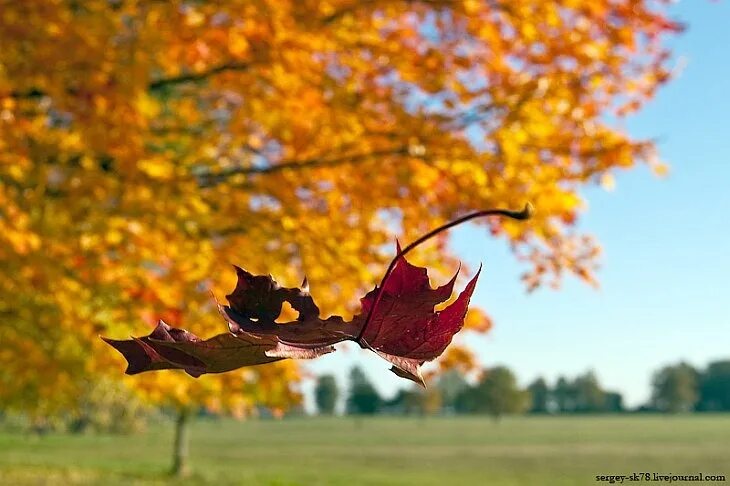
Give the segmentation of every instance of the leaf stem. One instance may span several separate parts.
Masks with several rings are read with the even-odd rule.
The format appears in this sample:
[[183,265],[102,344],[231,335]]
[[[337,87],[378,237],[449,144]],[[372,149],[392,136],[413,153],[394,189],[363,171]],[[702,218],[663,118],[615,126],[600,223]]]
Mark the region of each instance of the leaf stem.
[[397,253],[390,263],[377,289],[375,300],[355,341],[362,345],[362,339],[367,327],[371,320],[375,309],[381,301],[385,286],[395,267],[398,260],[424,242],[440,233],[460,224],[475,218],[491,216],[503,216],[518,220],[526,220],[530,218],[534,212],[533,206],[528,202],[521,211],[515,211],[503,209],[495,209],[483,210],[471,213],[438,227],[415,240]]

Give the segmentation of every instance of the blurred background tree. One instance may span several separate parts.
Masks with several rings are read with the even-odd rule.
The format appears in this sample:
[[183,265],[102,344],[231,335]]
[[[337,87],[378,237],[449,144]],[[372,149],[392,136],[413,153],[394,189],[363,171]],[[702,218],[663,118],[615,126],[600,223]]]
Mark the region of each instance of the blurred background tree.
[[528,390],[530,394],[531,400],[530,413],[547,413],[550,409],[550,390],[545,380],[541,377],[539,377],[528,386]]
[[702,411],[730,411],[730,360],[711,362],[705,371],[700,375],[699,382],[699,388],[700,396],[697,408]]
[[402,389],[392,398],[383,402],[381,409],[381,413],[385,413],[397,415],[417,415],[423,418],[440,414],[444,412],[444,399],[442,386],[438,385],[425,388],[417,385],[413,385],[407,389]]
[[482,377],[476,385],[465,390],[460,399],[460,409],[473,413],[486,413],[490,415],[497,421],[505,414],[518,414],[529,410],[531,402],[529,391],[520,389],[515,374],[509,369],[502,366],[484,370]]
[[587,413],[620,412],[624,411],[622,395],[614,391],[606,390],[602,387],[594,371],[587,371],[571,380],[563,376],[558,377],[553,387],[549,387],[543,378],[537,379],[527,387],[532,396],[532,403],[531,412],[536,413],[550,412],[555,413]]
[[686,363],[664,367],[655,373],[652,380],[652,400],[654,408],[659,411],[673,413],[693,411],[699,398],[698,387],[698,372],[690,365]]
[[451,369],[441,374],[436,381],[435,386],[441,392],[441,399],[444,410],[448,413],[456,413],[458,397],[462,393],[470,386],[462,373],[457,369]]
[[559,376],[553,390],[553,396],[557,411],[562,412],[571,412],[575,410],[575,401],[573,388],[568,380],[563,376]]
[[315,389],[315,400],[318,412],[323,415],[334,415],[336,405],[339,395],[339,389],[334,376],[329,374],[320,376],[317,379],[317,383]]
[[379,411],[383,401],[374,385],[360,367],[354,366],[350,373],[350,384],[346,404],[346,410],[349,415],[373,415]]
[[603,411],[605,407],[605,394],[601,387],[595,374],[593,371],[589,371],[584,374],[576,377],[572,384],[572,389],[574,394],[575,412],[596,412]]
[[[352,314],[358,306],[355,296],[374,286],[393,250],[389,245],[396,234],[405,240],[477,207],[519,207],[532,200],[539,212],[528,226],[493,220],[479,223],[512,246],[518,258],[530,262],[523,279],[530,290],[546,281],[556,286],[565,271],[592,282],[598,245],[572,229],[584,206],[579,189],[597,182],[610,187],[613,172],[646,162],[661,173],[651,141],[632,139],[608,121],[638,109],[670,76],[663,39],[681,28],[665,17],[663,1],[636,0],[478,1],[196,1],[90,0],[82,2],[3,2],[0,11],[0,257],[0,399],[6,409],[22,409],[38,420],[79,406],[86,381],[119,375],[121,362],[96,336],[142,335],[159,317],[207,336],[222,329],[208,292],[222,295],[234,285],[227,263],[238,263],[255,273],[270,273],[285,285],[297,285],[305,272],[324,313]],[[123,380],[146,402],[175,407],[182,417],[199,404],[245,416],[260,402],[280,412],[299,401],[297,365],[284,362],[196,380],[172,371]],[[455,268],[443,237],[416,257],[443,274]],[[442,363],[473,366],[470,354],[455,347]],[[472,312],[467,327],[482,332],[490,327],[485,315]]]

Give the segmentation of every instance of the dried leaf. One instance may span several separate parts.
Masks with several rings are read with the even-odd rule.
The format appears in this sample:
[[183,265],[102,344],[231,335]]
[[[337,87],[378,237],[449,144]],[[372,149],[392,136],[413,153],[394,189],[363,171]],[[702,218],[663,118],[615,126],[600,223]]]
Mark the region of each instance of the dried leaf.
[[[497,215],[527,220],[533,209],[528,204],[521,212],[491,210],[472,213],[429,232],[403,250],[398,246],[396,255],[378,286],[361,299],[362,312],[349,323],[338,315],[321,320],[319,309],[310,295],[305,279],[301,289],[281,287],[271,276],[257,276],[235,266],[238,278],[235,289],[226,297],[229,305],[218,304],[218,309],[227,322],[229,331],[204,341],[189,332],[171,327],[161,321],[151,335],[124,341],[104,340],[123,354],[129,363],[127,374],[160,369],[183,369],[195,378],[205,373],[219,373],[287,358],[314,358],[333,351],[335,344],[348,340],[357,341],[363,348],[371,350],[393,365],[392,371],[399,376],[424,385],[420,368],[424,363],[440,356],[462,328],[481,268],[453,303],[438,312],[434,307],[450,299],[458,273],[446,284],[436,288],[431,287],[426,268],[411,265],[403,256],[428,239],[449,228],[475,217]],[[300,313],[294,322],[276,323],[285,302]]]
[[[413,266],[402,258],[397,262],[392,275],[385,286],[379,304],[370,317],[370,321],[363,333],[361,343],[365,346],[372,349],[395,366],[393,372],[423,385],[418,369],[424,362],[432,360],[442,354],[456,333],[462,328],[468,307],[469,300],[474,290],[479,275],[479,271],[459,296],[456,301],[441,311],[433,311],[436,305],[446,301],[451,295],[457,274],[446,284],[435,289],[430,287],[426,269]],[[378,291],[377,287],[362,299],[362,316],[367,316],[375,302]]]
[[[304,359],[317,357],[334,351],[334,344],[347,340],[357,340],[378,292],[377,287],[362,299],[362,314],[347,322],[337,315],[324,320],[319,318],[319,310],[310,295],[302,289],[280,287],[270,276],[256,276],[236,267],[239,279],[236,288],[227,297],[230,306],[218,304],[219,310],[227,322],[230,332],[202,340],[188,331],[174,328],[161,321],[150,335],[128,340],[104,339],[128,360],[127,374],[166,369],[182,369],[192,376],[230,371],[241,367],[267,363],[286,358]],[[363,347],[371,349],[394,365],[393,372],[423,385],[419,368],[426,361],[432,360],[442,353],[462,326],[470,297],[476,283],[477,274],[455,302],[441,311],[435,313],[434,306],[447,300],[451,295],[456,277],[443,286],[432,290],[425,268],[415,267],[401,257],[384,288],[383,295],[359,341]],[[284,301],[301,313],[296,321],[289,323],[275,323]]]

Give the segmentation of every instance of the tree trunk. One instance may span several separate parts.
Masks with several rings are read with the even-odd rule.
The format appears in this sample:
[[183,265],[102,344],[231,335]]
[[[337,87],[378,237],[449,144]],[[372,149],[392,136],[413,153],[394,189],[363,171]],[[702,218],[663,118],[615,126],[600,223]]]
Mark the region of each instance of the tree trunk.
[[189,472],[188,461],[188,425],[190,417],[190,410],[186,408],[180,408],[176,419],[175,428],[172,475],[180,477],[186,476]]

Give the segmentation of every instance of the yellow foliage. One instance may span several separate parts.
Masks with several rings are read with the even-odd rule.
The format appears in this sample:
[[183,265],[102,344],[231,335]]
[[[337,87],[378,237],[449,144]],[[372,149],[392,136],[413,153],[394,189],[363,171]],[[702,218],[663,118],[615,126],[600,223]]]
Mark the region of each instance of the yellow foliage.
[[465,319],[464,328],[468,330],[484,333],[490,330],[493,325],[492,319],[488,316],[479,308],[470,308]]

